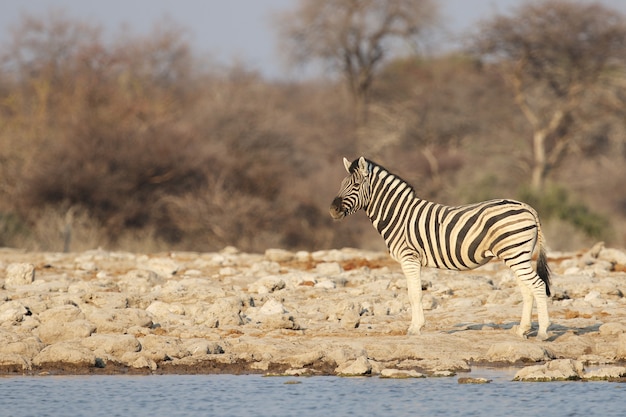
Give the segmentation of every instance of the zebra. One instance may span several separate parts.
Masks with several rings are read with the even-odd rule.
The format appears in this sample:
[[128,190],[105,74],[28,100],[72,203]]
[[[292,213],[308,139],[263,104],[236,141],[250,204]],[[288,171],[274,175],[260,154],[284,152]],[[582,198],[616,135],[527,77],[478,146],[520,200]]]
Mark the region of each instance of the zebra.
[[[502,260],[514,273],[523,297],[522,319],[516,333],[524,339],[531,329],[533,298],[537,305],[539,327],[536,339],[545,340],[549,337],[547,331],[550,324],[547,303],[550,292],[550,272],[547,262],[539,219],[535,210],[527,204],[515,200],[500,199],[453,207],[443,205],[418,198],[412,186],[380,165],[362,157],[351,162],[344,158],[344,165],[349,175],[342,181],[340,189],[330,207],[330,214],[336,221],[363,209],[374,227],[382,236],[393,259],[399,262],[407,280],[408,294],[412,312],[411,324],[408,330],[408,335],[419,335],[425,322],[422,304],[421,267],[430,267],[453,270],[468,270],[476,268],[495,258]],[[532,269],[531,258],[538,243],[537,269]]]

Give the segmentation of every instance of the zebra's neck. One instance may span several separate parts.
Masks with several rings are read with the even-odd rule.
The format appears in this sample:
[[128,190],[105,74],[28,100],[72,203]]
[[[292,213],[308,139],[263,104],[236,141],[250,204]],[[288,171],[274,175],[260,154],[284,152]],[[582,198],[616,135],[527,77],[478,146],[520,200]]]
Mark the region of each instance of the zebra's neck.
[[407,208],[409,202],[417,199],[412,186],[401,178],[378,165],[372,164],[370,184],[371,189],[370,200],[368,205],[365,210],[374,227],[384,236],[384,232],[393,218]]

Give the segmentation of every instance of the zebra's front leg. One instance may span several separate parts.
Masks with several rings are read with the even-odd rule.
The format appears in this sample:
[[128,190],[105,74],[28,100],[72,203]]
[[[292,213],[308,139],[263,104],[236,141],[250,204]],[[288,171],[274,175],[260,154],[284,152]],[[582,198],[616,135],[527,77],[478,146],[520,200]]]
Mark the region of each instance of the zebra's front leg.
[[408,330],[408,335],[419,335],[423,326],[425,321],[424,316],[422,302],[422,292],[420,272],[421,272],[421,264],[416,258],[406,258],[401,261],[402,270],[407,280],[408,295],[412,311],[412,315],[411,324]]

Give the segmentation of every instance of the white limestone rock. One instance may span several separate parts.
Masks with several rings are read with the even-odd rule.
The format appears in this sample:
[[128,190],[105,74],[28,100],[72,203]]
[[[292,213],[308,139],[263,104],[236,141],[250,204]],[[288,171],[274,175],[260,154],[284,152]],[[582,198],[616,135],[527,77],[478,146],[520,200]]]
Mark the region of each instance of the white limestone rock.
[[514,342],[502,342],[494,344],[490,347],[486,355],[486,359],[491,362],[505,362],[514,363],[519,361],[524,362],[539,362],[554,359],[555,355],[550,350],[539,345],[532,341],[525,342],[523,341],[516,341]]
[[6,270],[5,287],[8,288],[14,288],[18,286],[27,285],[32,283],[35,279],[35,266],[30,263],[12,263],[7,266]]
[[581,376],[585,380],[606,380],[622,378],[626,377],[626,367],[622,366],[614,366],[610,367],[605,367],[601,368],[591,371],[586,372]]
[[120,291],[132,294],[140,293],[141,294],[150,292],[158,285],[162,285],[165,281],[161,276],[152,270],[142,269],[136,269],[128,272],[120,277],[117,284],[120,290]]
[[619,359],[626,359],[626,333],[620,333],[618,337],[618,344],[617,348],[616,357]]
[[252,293],[263,294],[273,293],[274,292],[285,288],[286,284],[284,280],[280,276],[272,275],[267,276],[263,277],[248,286],[248,292]]
[[35,332],[42,342],[46,344],[51,344],[64,341],[87,338],[95,332],[96,326],[92,323],[83,319],[72,320],[74,321],[65,322],[61,321],[49,320],[43,323],[37,328]]
[[350,376],[361,376],[365,375],[370,374],[372,370],[372,366],[366,356],[359,356],[356,360],[347,362],[338,366],[335,370],[335,373],[339,376],[349,377]]
[[292,252],[282,249],[267,249],[265,252],[265,256],[269,261],[276,262],[286,262],[290,261],[294,259],[294,255]]
[[136,326],[146,328],[153,326],[153,316],[148,312],[142,309],[134,308],[127,308],[121,309],[113,308],[111,309],[99,308],[93,309],[86,309],[86,318],[95,325],[97,333],[125,333],[130,328]]
[[333,276],[341,274],[343,271],[343,269],[339,263],[335,262],[323,262],[318,264],[317,264],[315,269],[316,273],[322,276]]
[[91,336],[81,340],[81,344],[93,351],[96,355],[101,356],[109,355],[115,358],[120,358],[127,352],[138,352],[143,348],[137,338],[131,335],[92,334]]
[[38,337],[30,335],[26,336],[6,331],[0,330],[0,353],[3,354],[10,355],[15,354],[25,358],[31,359],[39,353],[45,346]]
[[529,366],[524,368],[517,372],[514,378],[515,381],[533,381],[538,382],[555,381],[578,380],[583,376],[584,368],[582,362],[570,359],[556,359],[541,365]]
[[410,370],[388,369],[383,369],[380,373],[380,377],[383,378],[404,379],[407,378],[425,378],[425,375],[414,370]]
[[39,319],[42,323],[51,322],[65,323],[80,319],[85,319],[85,315],[82,310],[78,306],[71,304],[67,304],[63,305],[50,308],[38,314]]
[[48,364],[60,364],[60,363],[76,365],[77,366],[87,366],[92,367],[96,365],[96,357],[91,350],[81,345],[79,341],[65,341],[63,342],[55,343],[46,347],[34,357],[32,363],[36,366],[44,366]]
[[600,326],[599,329],[600,334],[605,336],[614,335],[618,335],[626,332],[626,323],[610,322],[609,323],[605,323]]
[[4,324],[8,324],[13,325],[23,321],[24,317],[32,314],[30,310],[23,305],[22,301],[15,300],[0,304],[0,325]]

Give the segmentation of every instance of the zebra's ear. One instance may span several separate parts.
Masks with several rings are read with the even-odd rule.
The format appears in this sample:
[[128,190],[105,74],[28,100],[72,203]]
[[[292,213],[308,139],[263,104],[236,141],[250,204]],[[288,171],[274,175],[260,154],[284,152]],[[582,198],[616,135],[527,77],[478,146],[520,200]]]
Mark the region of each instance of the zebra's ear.
[[343,160],[344,166],[347,172],[350,173],[350,169],[351,163],[348,159],[344,157]]
[[360,157],[358,163],[358,167],[360,172],[363,176],[367,176],[369,173],[369,167],[367,162],[364,157]]

